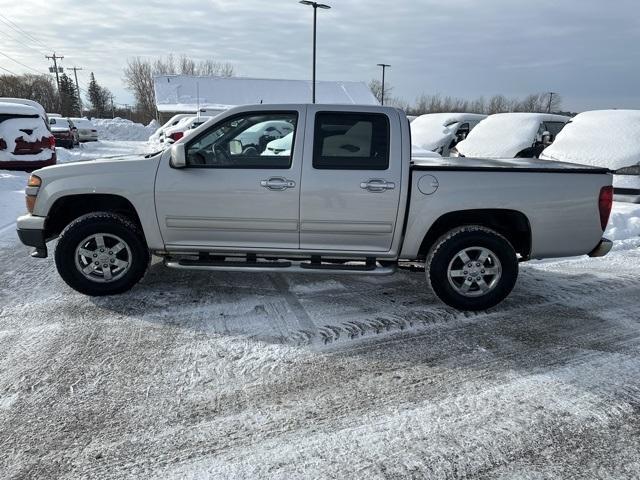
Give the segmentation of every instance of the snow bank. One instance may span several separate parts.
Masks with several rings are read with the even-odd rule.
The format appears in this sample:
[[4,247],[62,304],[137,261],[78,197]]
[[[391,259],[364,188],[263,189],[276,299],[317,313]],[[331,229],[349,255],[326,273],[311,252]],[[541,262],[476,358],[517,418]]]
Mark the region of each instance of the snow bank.
[[69,149],[58,147],[56,149],[58,163],[64,163],[93,160],[101,158],[111,158],[126,155],[151,153],[154,149],[157,150],[157,147],[147,142],[141,141],[118,141],[98,140],[100,141],[83,143],[73,149]]
[[541,121],[558,122],[567,122],[569,117],[548,114],[528,113],[504,113],[491,115],[477,125],[470,133],[466,139],[457,144],[456,149],[465,156],[470,157],[493,158],[513,158],[521,151],[532,146],[536,138]]
[[640,236],[640,205],[629,204],[618,202],[614,202],[614,204],[606,231],[604,235],[605,237],[615,241],[624,240]]
[[26,209],[24,197],[24,192],[29,174],[25,172],[4,171],[0,169],[0,234],[6,229],[12,227],[17,217],[25,213]]
[[450,113],[439,113],[435,114],[428,114],[422,115],[414,119],[410,124],[412,140],[412,144],[420,149],[424,150],[433,151],[442,146],[448,145],[453,139],[460,123],[468,121],[479,121],[487,117],[486,115],[476,114]]
[[117,117],[112,119],[100,119],[94,118],[91,121],[98,131],[98,138],[101,140],[113,140],[140,141],[147,140],[158,128],[158,123],[153,119],[146,127],[145,125]]

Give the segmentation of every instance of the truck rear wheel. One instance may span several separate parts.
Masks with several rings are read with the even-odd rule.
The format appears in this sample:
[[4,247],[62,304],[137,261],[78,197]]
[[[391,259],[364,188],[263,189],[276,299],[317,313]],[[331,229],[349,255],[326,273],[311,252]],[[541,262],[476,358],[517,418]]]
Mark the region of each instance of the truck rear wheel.
[[124,216],[108,212],[98,212],[85,215],[75,220],[66,227],[61,234],[55,250],[55,262],[59,274],[70,287],[83,294],[94,296],[102,296],[122,293],[130,289],[144,276],[150,260],[150,255],[141,231],[134,223]]
[[425,266],[427,279],[436,295],[446,304],[460,310],[484,310],[495,306],[507,297],[515,285],[518,273],[518,260],[514,248],[505,237],[490,229],[479,226],[465,226],[451,230],[437,241],[429,252]]

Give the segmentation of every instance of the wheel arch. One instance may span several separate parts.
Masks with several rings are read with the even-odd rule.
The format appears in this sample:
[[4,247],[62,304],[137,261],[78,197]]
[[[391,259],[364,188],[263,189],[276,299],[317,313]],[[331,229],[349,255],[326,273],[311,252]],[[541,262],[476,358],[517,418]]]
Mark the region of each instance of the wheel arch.
[[477,225],[489,228],[504,236],[512,245],[517,253],[526,260],[531,253],[532,239],[530,222],[526,215],[519,211],[508,209],[470,209],[450,212],[439,217],[431,226],[424,236],[418,251],[418,258],[424,259],[435,242],[443,235],[452,229],[466,225]]
[[126,198],[120,195],[114,194],[88,193],[86,194],[77,194],[65,196],[57,199],[50,208],[45,225],[45,236],[49,239],[58,236],[67,225],[81,216],[89,213],[102,211],[120,214],[131,220],[144,232],[140,218],[133,204]]

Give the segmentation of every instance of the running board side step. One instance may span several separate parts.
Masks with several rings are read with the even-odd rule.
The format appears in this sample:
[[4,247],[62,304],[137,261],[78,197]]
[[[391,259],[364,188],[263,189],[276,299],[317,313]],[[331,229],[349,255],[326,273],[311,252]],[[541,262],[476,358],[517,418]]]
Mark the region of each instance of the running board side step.
[[314,273],[364,275],[390,275],[396,272],[396,264],[383,266],[378,263],[362,265],[356,264],[332,264],[303,261],[299,262],[291,261],[255,261],[251,262],[239,261],[204,261],[192,259],[173,259],[169,258],[164,260],[165,266],[176,269],[189,270],[218,271],[245,272],[281,272],[310,274]]

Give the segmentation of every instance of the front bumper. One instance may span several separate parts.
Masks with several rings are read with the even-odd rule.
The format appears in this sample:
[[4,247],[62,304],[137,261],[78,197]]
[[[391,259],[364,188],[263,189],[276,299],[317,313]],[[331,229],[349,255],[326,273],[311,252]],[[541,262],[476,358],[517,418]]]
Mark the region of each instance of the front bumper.
[[602,238],[598,245],[588,254],[591,257],[602,257],[606,255],[612,250],[613,242],[605,238]]
[[24,245],[30,246],[35,248],[34,252],[30,255],[37,258],[46,258],[48,254],[44,227],[45,218],[29,215],[25,215],[18,218],[17,223],[17,233],[20,240]]

